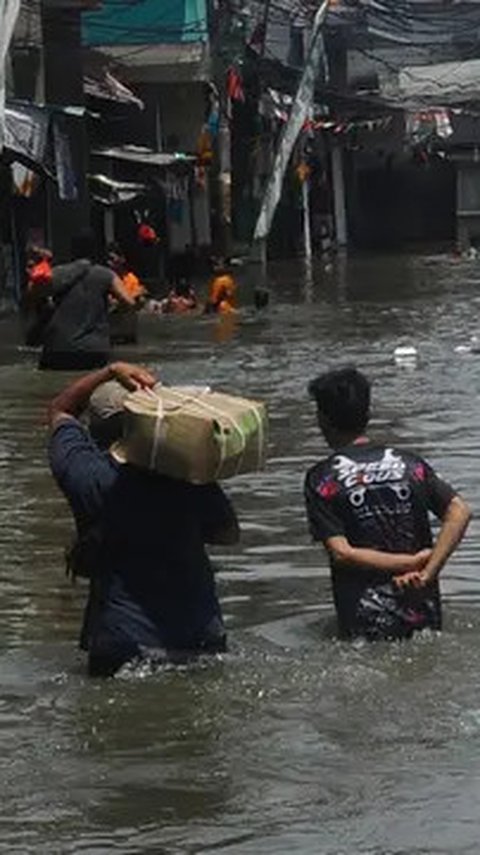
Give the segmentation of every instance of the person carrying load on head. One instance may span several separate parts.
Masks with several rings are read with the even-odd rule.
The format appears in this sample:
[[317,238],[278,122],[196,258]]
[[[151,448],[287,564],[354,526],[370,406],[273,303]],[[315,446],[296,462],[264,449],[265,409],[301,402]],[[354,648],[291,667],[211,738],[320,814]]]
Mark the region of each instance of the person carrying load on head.
[[[165,657],[220,652],[226,650],[226,636],[212,568],[205,544],[233,545],[239,539],[239,528],[235,512],[218,483],[194,484],[124,462],[115,449],[124,428],[124,402],[130,390],[152,389],[156,381],[151,373],[140,367],[124,363],[113,363],[70,384],[51,402],[49,413],[50,428],[49,457],[51,470],[74,515],[78,535],[69,561],[72,573],[90,577],[90,592],[81,635],[81,646],[88,654],[88,668],[91,675],[112,675],[124,664],[133,660],[161,660]],[[88,408],[90,413],[90,431],[78,419]]]
[[[400,450],[393,446],[371,442],[365,433],[370,415],[370,384],[366,377],[354,368],[347,367],[321,375],[310,383],[309,391],[317,407],[318,424],[333,453],[308,470],[305,482],[305,497],[309,527],[314,540],[324,543],[330,561],[334,600],[341,636],[362,636],[370,640],[407,638],[417,631],[427,628],[441,630],[441,604],[438,577],[447,560],[462,539],[471,516],[469,507],[450,485],[439,477],[430,465],[417,454]],[[440,532],[434,544],[429,518],[430,512],[441,520]]]

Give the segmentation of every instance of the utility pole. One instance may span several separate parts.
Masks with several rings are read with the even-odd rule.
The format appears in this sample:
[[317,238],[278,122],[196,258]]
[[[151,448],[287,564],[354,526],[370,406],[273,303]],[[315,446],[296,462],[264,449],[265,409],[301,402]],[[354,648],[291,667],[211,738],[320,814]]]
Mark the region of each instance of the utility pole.
[[[81,9],[88,3],[76,0],[41,0],[41,15],[42,23],[45,103],[54,107],[80,107],[79,115],[58,112],[55,142],[57,161],[57,177],[60,169],[69,165],[61,162],[70,148],[72,173],[76,187],[68,198],[61,198],[61,187],[50,184],[48,192],[48,215],[49,237],[56,261],[68,260],[72,235],[89,223],[89,203],[86,180],[88,157],[88,146],[86,120],[84,112],[83,71],[81,38]],[[62,151],[62,134],[67,147]]]
[[216,187],[212,188],[214,193],[216,214],[214,225],[214,243],[217,253],[224,257],[230,256],[232,251],[232,185],[230,107],[226,84],[228,68],[232,60],[229,53],[231,17],[228,0],[210,0],[209,14],[210,22],[212,65],[212,74],[218,100],[218,130],[215,149],[215,165]]
[[338,142],[334,142],[331,151],[332,178],[334,202],[334,215],[336,242],[339,247],[343,248],[347,246],[348,241],[344,175],[343,150]]
[[276,208],[281,197],[284,176],[288,166],[293,148],[300,133],[313,103],[315,82],[321,58],[325,53],[325,49],[322,31],[330,0],[322,0],[314,19],[310,44],[305,64],[288,120],[282,129],[272,170],[268,180],[263,201],[254,234],[254,241],[261,242],[265,240],[270,230]]

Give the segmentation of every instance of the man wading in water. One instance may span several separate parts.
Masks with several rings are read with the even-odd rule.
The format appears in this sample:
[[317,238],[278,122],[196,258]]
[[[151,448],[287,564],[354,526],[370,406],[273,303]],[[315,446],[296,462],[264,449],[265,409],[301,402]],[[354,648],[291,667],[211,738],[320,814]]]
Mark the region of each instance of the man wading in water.
[[[90,593],[85,613],[80,647],[88,652],[88,667],[91,675],[111,676],[125,663],[132,660],[164,661],[165,657],[220,652],[226,650],[226,636],[212,568],[205,547],[206,543],[227,545],[237,543],[239,528],[235,512],[220,486],[215,483],[196,485],[138,468],[128,463],[119,463],[118,454],[108,451],[123,434],[123,402],[128,390],[154,386],[155,377],[141,367],[118,362],[71,382],[51,403],[49,413],[50,426],[49,459],[54,478],[70,504],[76,523],[78,538],[71,555],[71,572],[90,577]],[[90,406],[90,433],[80,422],[79,417]]]
[[[370,640],[408,638],[417,630],[426,628],[441,629],[441,606],[438,576],[445,563],[463,537],[471,516],[469,507],[446,482],[439,478],[429,464],[416,455],[387,446],[372,443],[365,434],[370,414],[370,383],[356,368],[345,368],[321,375],[310,383],[309,391],[317,406],[319,427],[334,454],[309,469],[305,483],[305,499],[310,530],[314,540],[323,542],[330,559],[334,599],[340,634],[345,637],[363,636]],[[429,511],[441,520],[441,529],[433,547]]]
[[53,310],[41,333],[43,347],[38,366],[43,369],[68,370],[86,370],[107,364],[110,351],[110,330],[108,308],[110,295],[127,307],[135,309],[135,299],[130,296],[119,277],[109,268],[94,263],[95,253],[95,236],[88,228],[72,239],[72,263],[54,267],[49,285],[42,287],[44,296],[51,299]]

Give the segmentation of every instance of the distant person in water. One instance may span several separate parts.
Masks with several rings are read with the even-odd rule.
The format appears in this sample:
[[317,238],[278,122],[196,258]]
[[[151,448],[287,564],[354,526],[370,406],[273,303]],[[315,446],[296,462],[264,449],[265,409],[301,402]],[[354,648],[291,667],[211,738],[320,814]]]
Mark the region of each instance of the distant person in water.
[[27,286],[23,301],[27,321],[25,339],[27,346],[35,347],[41,345],[45,328],[52,315],[53,305],[50,295],[50,288],[52,280],[52,253],[48,248],[33,246],[28,249],[26,266]]
[[138,343],[138,311],[144,307],[148,298],[147,290],[136,275],[130,268],[125,255],[117,244],[112,244],[108,247],[107,258],[108,265],[119,278],[126,292],[134,302],[133,306],[127,305],[112,295],[109,297],[110,309],[109,319],[110,323],[110,339],[112,344],[117,345]]
[[48,292],[53,304],[53,313],[43,332],[42,340],[43,346],[38,367],[43,369],[72,370],[88,369],[101,366],[107,363],[110,351],[110,330],[108,314],[109,296],[128,306],[135,307],[135,300],[128,293],[119,277],[109,268],[95,263],[95,237],[88,228],[73,239],[71,250],[72,262],[54,267]]
[[108,265],[121,280],[125,290],[128,294],[135,302],[138,308],[142,305],[147,296],[147,290],[134,272],[130,269],[125,255],[117,244],[111,244],[108,249]]
[[214,276],[210,285],[208,298],[205,307],[205,313],[210,314],[227,314],[236,311],[236,294],[237,286],[233,276],[225,263],[217,263],[214,269]]
[[162,302],[162,312],[169,314],[181,314],[191,312],[197,308],[197,298],[194,290],[186,278],[181,278],[167,296]]
[[[331,568],[334,599],[340,634],[347,637],[362,636],[370,640],[407,638],[423,628],[441,629],[441,606],[438,576],[450,555],[461,541],[471,516],[469,508],[451,486],[439,477],[428,463],[416,454],[387,445],[371,442],[366,433],[370,412],[370,384],[366,377],[354,368],[345,368],[321,375],[310,383],[309,392],[316,404],[319,427],[334,453],[308,470],[305,483],[306,508],[311,533],[315,541],[322,542],[327,551]],[[429,518],[430,511],[441,520],[441,529],[434,545]]]

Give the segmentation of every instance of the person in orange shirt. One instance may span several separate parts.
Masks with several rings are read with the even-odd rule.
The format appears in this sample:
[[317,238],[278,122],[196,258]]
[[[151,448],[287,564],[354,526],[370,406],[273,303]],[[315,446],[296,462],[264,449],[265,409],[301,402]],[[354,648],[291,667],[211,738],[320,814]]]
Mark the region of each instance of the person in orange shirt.
[[205,309],[205,313],[227,314],[236,311],[235,301],[235,297],[237,286],[233,277],[225,264],[218,264],[214,270],[214,277],[210,285],[209,294]]
[[127,293],[141,306],[147,294],[146,288],[141,283],[136,274],[129,270],[126,258],[117,245],[113,244],[108,248],[108,266],[111,267],[121,280]]
[[27,346],[36,347],[42,344],[43,333],[52,315],[54,306],[48,289],[52,281],[52,254],[50,250],[37,246],[31,246],[28,251],[26,267],[27,285],[23,303],[26,315],[25,342]]
[[41,247],[33,246],[28,251],[26,270],[28,279],[27,286],[28,295],[39,296],[39,290],[43,286],[50,285],[52,278],[52,254],[50,250]]
[[116,298],[111,298],[109,319],[110,323],[110,339],[112,344],[122,345],[138,343],[138,310],[142,308],[146,302],[147,291],[133,271],[129,270],[127,261],[125,256],[117,244],[111,244],[108,248],[108,265],[120,279],[125,290],[129,297],[135,301],[132,308],[121,306]]

